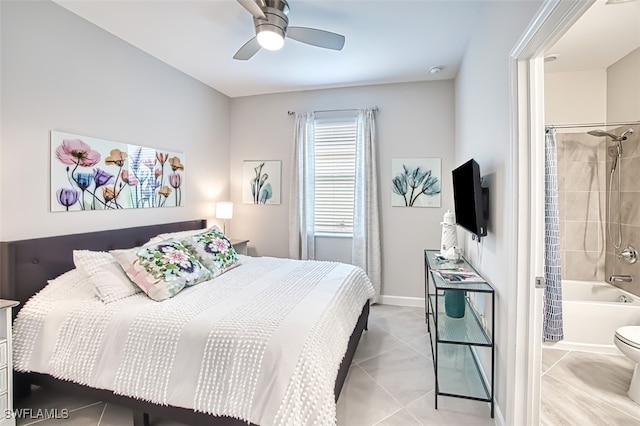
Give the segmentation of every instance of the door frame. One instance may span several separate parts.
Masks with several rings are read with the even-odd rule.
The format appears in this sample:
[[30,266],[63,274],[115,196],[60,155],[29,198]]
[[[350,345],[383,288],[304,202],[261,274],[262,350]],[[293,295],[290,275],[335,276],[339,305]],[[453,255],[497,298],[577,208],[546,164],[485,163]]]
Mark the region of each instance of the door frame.
[[543,224],[544,190],[544,67],[543,56],[574,23],[591,7],[595,0],[546,0],[510,53],[511,139],[510,155],[515,183],[512,209],[518,212],[510,230],[515,237],[511,239],[509,250],[516,253],[515,262],[509,266],[509,276],[515,285],[516,317],[509,335],[513,337],[508,353],[508,371],[512,372],[511,380],[508,379],[506,424],[538,425],[540,418],[541,392],[542,316],[542,289],[535,289],[535,277],[543,274],[544,238]]

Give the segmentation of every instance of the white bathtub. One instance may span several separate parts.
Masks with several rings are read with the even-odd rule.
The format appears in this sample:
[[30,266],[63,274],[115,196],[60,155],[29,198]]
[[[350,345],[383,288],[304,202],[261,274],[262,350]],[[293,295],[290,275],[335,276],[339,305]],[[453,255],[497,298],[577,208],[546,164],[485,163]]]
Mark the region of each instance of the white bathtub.
[[613,342],[614,331],[619,327],[627,325],[640,325],[640,298],[632,294],[604,282],[597,282],[562,280],[563,300],[563,318],[564,340],[559,342],[545,342],[544,346],[558,349],[573,350],[612,354],[621,354]]

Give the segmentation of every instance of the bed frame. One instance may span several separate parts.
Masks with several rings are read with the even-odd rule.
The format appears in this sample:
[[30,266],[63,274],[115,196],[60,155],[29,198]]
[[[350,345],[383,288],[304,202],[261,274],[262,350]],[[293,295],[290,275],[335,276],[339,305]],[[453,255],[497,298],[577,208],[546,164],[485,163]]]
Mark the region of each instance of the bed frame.
[[[14,311],[14,317],[27,300],[45,286],[48,281],[73,268],[72,251],[76,249],[103,251],[140,246],[159,233],[206,228],[206,220],[192,220],[167,224],[41,238],[0,243],[0,296],[4,299],[11,299],[21,303]],[[160,405],[115,394],[111,391],[87,387],[39,373],[22,373],[14,372],[14,395],[16,399],[28,395],[32,384],[53,388],[65,393],[93,397],[103,401],[131,408],[134,412],[134,426],[149,426],[150,417],[163,417],[191,425],[246,426],[248,422],[228,417],[214,416],[184,408]],[[339,369],[335,384],[335,395],[337,400],[343,385],[361,335],[366,328],[369,311],[368,301],[364,307],[350,338],[347,350]]]

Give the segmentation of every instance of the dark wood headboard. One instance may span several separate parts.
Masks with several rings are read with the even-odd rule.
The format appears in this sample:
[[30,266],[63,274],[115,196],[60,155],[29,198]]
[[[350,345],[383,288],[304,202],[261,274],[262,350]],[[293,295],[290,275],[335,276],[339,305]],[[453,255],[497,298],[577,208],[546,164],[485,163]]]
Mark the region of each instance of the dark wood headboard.
[[138,227],[32,239],[6,242],[0,242],[0,298],[19,301],[21,305],[14,312],[18,311],[29,298],[43,288],[49,280],[54,278],[74,267],[72,255],[73,250],[82,249],[86,250],[103,251],[140,246],[148,241],[152,237],[161,233],[206,228],[206,220],[192,220],[188,221]]

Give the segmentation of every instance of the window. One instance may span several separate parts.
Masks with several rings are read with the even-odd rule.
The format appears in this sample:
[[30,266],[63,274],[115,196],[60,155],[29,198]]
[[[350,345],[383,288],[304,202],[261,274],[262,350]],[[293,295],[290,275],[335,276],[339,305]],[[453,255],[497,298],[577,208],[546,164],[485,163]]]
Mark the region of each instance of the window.
[[315,150],[315,233],[321,233],[342,234],[351,235],[353,230],[354,189],[355,175],[356,137],[356,116],[349,117],[315,120],[314,142]]

